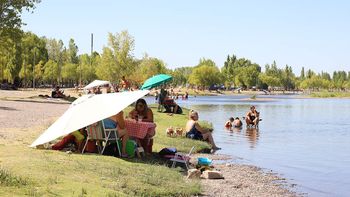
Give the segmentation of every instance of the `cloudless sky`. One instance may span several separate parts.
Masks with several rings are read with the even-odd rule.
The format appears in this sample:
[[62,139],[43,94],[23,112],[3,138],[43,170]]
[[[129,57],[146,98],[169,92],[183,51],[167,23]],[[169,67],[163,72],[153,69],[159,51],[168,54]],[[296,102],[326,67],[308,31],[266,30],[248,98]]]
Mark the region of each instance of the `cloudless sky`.
[[107,45],[107,32],[116,33],[126,29],[135,39],[134,57],[141,58],[145,52],[150,56],[160,58],[171,68],[196,65],[202,57],[211,58],[220,68],[229,54],[234,54],[238,57],[245,57],[263,66],[276,60],[279,67],[283,67],[288,64],[298,76],[302,67],[309,68],[317,72],[326,71],[343,70],[350,71],[350,1],[308,0],[247,0],[243,1],[227,0],[179,0],[175,1],[157,0],[140,1],[132,0],[125,1],[109,0],[43,0],[32,13],[23,13],[23,20],[27,25],[22,29],[50,38],[62,39],[67,46],[70,37],[74,39],[79,48],[79,53],[90,53],[90,34],[94,33],[94,50],[102,53],[102,48]]

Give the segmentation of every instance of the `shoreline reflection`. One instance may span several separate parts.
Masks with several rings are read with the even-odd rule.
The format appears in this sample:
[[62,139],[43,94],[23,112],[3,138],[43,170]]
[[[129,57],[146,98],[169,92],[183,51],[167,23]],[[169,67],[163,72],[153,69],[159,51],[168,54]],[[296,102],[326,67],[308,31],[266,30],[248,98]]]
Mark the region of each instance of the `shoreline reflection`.
[[242,129],[242,127],[232,127],[228,128],[226,127],[223,129],[227,132],[232,133],[236,132],[237,133],[241,133]]
[[259,129],[257,128],[253,128],[247,127],[246,130],[246,136],[248,140],[248,141],[250,144],[250,148],[255,148],[258,140],[259,138]]

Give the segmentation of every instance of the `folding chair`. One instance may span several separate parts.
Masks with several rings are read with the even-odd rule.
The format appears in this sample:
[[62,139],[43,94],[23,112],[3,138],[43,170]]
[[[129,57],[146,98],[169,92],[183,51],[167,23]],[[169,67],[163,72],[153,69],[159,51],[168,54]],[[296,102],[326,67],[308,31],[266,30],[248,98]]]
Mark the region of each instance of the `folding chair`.
[[[107,146],[108,142],[113,141],[115,140],[118,148],[119,155],[121,155],[119,143],[118,138],[119,140],[118,135],[117,128],[109,129],[105,128],[104,122],[102,121],[100,121],[95,124],[91,125],[87,127],[87,137],[86,142],[82,151],[83,154],[89,140],[95,140],[99,142],[101,142],[98,147],[98,152],[102,155],[104,151],[106,146]],[[100,145],[102,145],[102,150],[100,150]]]
[[[121,145],[119,144],[119,140],[117,128],[105,128],[105,126],[104,121],[101,121],[102,125],[102,129],[104,130],[104,133],[106,137],[106,146],[108,141],[114,141],[114,139],[117,145],[119,155],[121,158],[121,153],[120,148],[121,150]],[[103,153],[102,151],[101,155]]]
[[172,166],[173,169],[178,161],[179,164],[180,163],[184,163],[186,167],[187,171],[189,168],[189,162],[191,157],[190,157],[195,147],[193,146],[188,154],[180,153],[175,153],[175,154],[174,158],[170,159],[170,161],[173,161]]

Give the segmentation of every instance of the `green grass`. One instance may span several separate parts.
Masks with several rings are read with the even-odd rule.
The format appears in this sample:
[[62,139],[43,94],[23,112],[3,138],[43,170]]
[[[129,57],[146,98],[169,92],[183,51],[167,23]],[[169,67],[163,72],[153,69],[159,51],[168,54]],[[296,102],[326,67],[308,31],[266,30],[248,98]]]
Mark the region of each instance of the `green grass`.
[[0,185],[3,186],[7,186],[20,187],[28,185],[28,180],[21,177],[19,177],[15,176],[8,171],[8,170],[1,168],[0,169]]
[[[201,193],[199,181],[185,180],[180,168],[172,169],[166,166],[165,163],[155,157],[143,159],[123,159],[112,157],[93,154],[68,154],[64,152],[49,150],[39,150],[26,147],[29,142],[33,141],[35,137],[28,137],[24,142],[16,143],[9,143],[1,144],[0,153],[0,196],[113,196],[189,196]],[[210,147],[206,143],[179,137],[175,138],[167,137],[165,131],[168,126],[179,127],[184,127],[188,115],[176,115],[170,116],[164,113],[158,113],[155,107],[152,107],[155,115],[155,120],[157,124],[156,133],[154,140],[153,151],[157,152],[164,147],[175,147],[180,151],[188,152],[192,146],[196,146],[197,151],[201,149]],[[32,132],[27,136],[36,136]],[[125,110],[126,114],[131,108]],[[185,109],[184,114],[189,114]]]
[[191,140],[184,137],[177,137],[175,138],[171,137],[167,137],[166,132],[166,128],[170,127],[171,125],[174,129],[176,127],[180,127],[184,129],[187,119],[189,111],[187,109],[183,109],[183,114],[175,114],[172,116],[170,116],[165,113],[159,113],[155,111],[157,110],[155,106],[151,106],[152,109],[154,113],[155,122],[157,123],[157,127],[156,129],[157,133],[155,137],[154,138],[155,144],[153,145],[154,151],[159,152],[162,148],[167,147],[176,147],[178,151],[185,152],[189,152],[193,145],[194,147],[195,145],[196,151],[198,151],[205,148],[209,148],[208,144],[200,141]]
[[320,92],[313,92],[309,95],[312,97],[319,98],[350,98],[350,92],[335,92],[324,91]]

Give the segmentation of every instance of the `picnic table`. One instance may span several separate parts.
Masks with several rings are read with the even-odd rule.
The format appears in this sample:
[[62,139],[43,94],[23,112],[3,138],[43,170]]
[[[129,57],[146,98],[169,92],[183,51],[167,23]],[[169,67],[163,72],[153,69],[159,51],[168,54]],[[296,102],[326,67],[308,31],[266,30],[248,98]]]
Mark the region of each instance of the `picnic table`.
[[126,119],[125,122],[125,126],[128,133],[130,137],[137,138],[141,143],[146,153],[151,153],[152,151],[153,140],[152,138],[155,134],[156,123],[146,122],[142,122],[131,119]]

